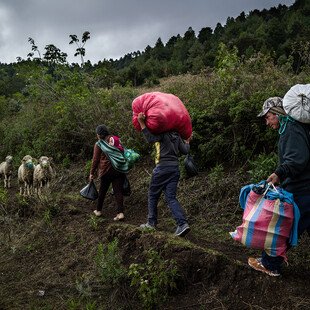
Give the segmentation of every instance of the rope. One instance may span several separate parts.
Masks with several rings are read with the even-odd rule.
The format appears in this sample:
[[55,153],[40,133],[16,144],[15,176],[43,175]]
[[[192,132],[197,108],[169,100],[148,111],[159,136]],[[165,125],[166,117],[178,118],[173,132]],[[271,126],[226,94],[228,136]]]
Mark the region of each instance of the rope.
[[294,122],[295,122],[295,120],[289,116],[287,115],[285,116],[279,115],[279,121],[280,127],[278,131],[278,132],[280,135],[283,134],[286,129],[287,124],[289,121]]
[[309,96],[308,98],[305,94],[299,94],[298,97],[301,97],[301,104],[303,109],[308,112],[310,111],[310,105],[309,107],[310,100]]

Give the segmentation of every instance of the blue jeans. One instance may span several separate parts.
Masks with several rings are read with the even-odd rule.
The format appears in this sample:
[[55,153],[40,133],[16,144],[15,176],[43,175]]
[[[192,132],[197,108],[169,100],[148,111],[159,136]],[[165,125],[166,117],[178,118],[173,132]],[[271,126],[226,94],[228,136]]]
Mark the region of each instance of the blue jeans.
[[[298,207],[300,212],[300,219],[298,225],[298,237],[300,237],[304,231],[307,231],[310,236],[310,195],[294,195],[294,200]],[[281,271],[281,267],[284,260],[281,256],[276,257],[272,257],[268,255],[264,250],[262,253],[262,264],[268,269],[272,271],[276,271],[280,272]],[[290,248],[288,245],[288,249]]]
[[182,225],[187,222],[185,217],[184,212],[179,203],[176,197],[177,187],[180,176],[179,167],[177,166],[156,166],[153,171],[153,172],[149,188],[148,199],[148,221],[151,225],[155,226],[157,223],[157,207],[158,201],[163,190],[165,197],[165,199],[172,213],[172,215],[178,225]]

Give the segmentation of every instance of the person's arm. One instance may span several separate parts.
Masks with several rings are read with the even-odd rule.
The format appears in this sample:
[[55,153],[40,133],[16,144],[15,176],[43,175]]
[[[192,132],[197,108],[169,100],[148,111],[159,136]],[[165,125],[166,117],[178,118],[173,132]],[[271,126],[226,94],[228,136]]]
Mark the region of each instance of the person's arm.
[[142,112],[140,112],[137,117],[137,119],[141,128],[142,131],[144,128],[146,128],[145,119],[146,119],[146,115]]
[[266,181],[275,184],[282,182],[288,177],[293,179],[304,171],[310,159],[309,144],[307,134],[304,129],[296,124],[293,124],[284,134],[283,141],[280,147],[280,151],[282,154],[282,162],[276,169],[273,174],[272,173]]
[[149,143],[154,143],[160,141],[161,141],[162,137],[161,135],[155,135],[150,132],[146,126],[145,121],[146,117],[144,113],[142,112],[141,111],[138,115],[137,119],[139,123],[142,130],[142,132],[144,135],[144,136]]
[[101,149],[95,144],[93,152],[93,155],[91,167],[90,171],[89,180],[90,181],[94,179],[94,176],[99,164],[100,160],[101,153]]
[[180,137],[179,149],[180,153],[184,155],[188,154],[190,149],[190,142],[192,138],[192,134],[188,139],[184,140],[183,141]]

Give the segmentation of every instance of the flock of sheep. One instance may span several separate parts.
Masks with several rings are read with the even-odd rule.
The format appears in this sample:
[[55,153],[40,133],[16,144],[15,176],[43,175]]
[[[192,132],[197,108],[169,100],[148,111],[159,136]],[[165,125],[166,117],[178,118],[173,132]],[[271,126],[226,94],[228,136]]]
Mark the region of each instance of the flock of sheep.
[[[55,177],[55,172],[52,166],[52,159],[46,156],[42,156],[37,160],[29,155],[24,156],[18,169],[18,175],[19,191],[21,195],[28,196],[34,193],[40,195],[43,188],[48,188],[52,179]],[[0,164],[0,177],[4,176],[4,188],[11,188],[11,180],[13,173],[13,160],[12,156],[8,155],[5,159],[5,161]]]

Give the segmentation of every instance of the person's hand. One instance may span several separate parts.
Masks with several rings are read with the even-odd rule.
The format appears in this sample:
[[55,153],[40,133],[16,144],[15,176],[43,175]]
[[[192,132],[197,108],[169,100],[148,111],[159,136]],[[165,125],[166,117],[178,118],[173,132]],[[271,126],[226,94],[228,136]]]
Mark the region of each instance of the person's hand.
[[90,174],[89,177],[89,182],[90,182],[94,179],[94,175]]
[[193,132],[188,139],[184,140],[185,142],[185,143],[189,144],[192,139],[193,135]]
[[267,180],[267,183],[273,183],[271,184],[275,185],[280,183],[280,180],[278,176],[274,173],[273,173],[267,178],[266,182]]
[[146,128],[145,127],[145,123],[146,115],[142,112],[140,112],[137,117],[137,119],[142,129]]
[[142,112],[140,112],[137,117],[139,122],[142,122],[140,121],[144,122],[146,117],[146,115]]

